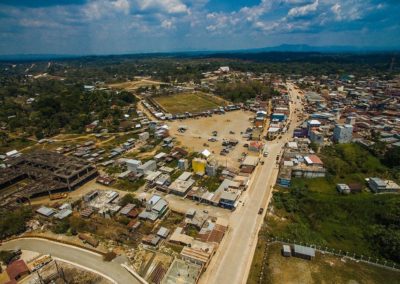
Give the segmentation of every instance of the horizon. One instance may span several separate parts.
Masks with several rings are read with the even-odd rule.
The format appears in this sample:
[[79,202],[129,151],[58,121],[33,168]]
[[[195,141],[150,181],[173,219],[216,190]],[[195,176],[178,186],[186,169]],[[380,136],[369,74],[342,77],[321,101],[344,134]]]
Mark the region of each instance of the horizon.
[[349,46],[323,46],[301,45],[284,44],[286,43],[276,46],[270,46],[258,48],[254,48],[231,50],[175,50],[159,52],[158,51],[150,52],[142,51],[127,53],[119,53],[79,54],[45,53],[31,53],[9,54],[0,54],[0,60],[35,60],[37,56],[37,60],[48,59],[62,59],[86,57],[101,57],[145,55],[171,55],[178,54],[197,55],[237,54],[241,54],[252,53],[256,54],[263,53],[306,53],[335,54],[376,54],[383,53],[400,52],[400,48],[380,47],[375,48],[366,46],[367,47]]
[[396,50],[400,49],[400,26],[396,16],[400,13],[400,4],[393,1],[362,0],[346,1],[316,0],[253,0],[249,1],[177,0],[148,0],[144,1],[132,0],[75,0],[71,1],[59,0],[55,1],[41,0],[32,2],[27,0],[18,1],[4,0],[0,5],[0,55],[37,54],[69,55],[74,56],[166,53],[189,52],[226,52],[278,47],[284,45],[307,45],[315,47],[346,47],[363,50]]

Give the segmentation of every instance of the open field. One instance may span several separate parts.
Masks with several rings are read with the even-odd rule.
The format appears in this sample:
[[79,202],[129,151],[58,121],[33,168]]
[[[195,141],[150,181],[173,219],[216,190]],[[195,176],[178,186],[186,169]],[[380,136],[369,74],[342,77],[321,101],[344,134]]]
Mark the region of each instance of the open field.
[[[234,111],[232,112],[228,112],[224,115],[215,115],[212,117],[193,119],[189,119],[182,121],[175,120],[177,121],[168,122],[171,136],[176,137],[177,141],[183,146],[187,147],[191,151],[195,151],[200,152],[206,149],[213,153],[216,161],[221,165],[232,167],[238,167],[240,163],[238,160],[243,152],[248,153],[247,148],[243,147],[244,143],[248,143],[247,139],[243,138],[240,132],[244,132],[247,128],[253,126],[249,120],[254,115],[250,112],[240,111]],[[239,141],[238,145],[225,156],[218,155],[223,148],[222,143],[223,138],[230,139],[236,139]],[[218,135],[215,138],[219,140],[215,142],[209,142],[208,140],[212,135],[212,131],[217,131]],[[187,126],[187,131],[183,133],[178,132],[178,128],[183,125]],[[230,130],[234,132],[234,134],[230,134]],[[205,143],[209,146],[204,146]]]
[[[293,257],[285,257],[281,256],[281,244],[272,244],[267,249],[267,256],[265,261],[264,272],[265,277],[261,282],[274,284],[279,283],[350,283],[354,284],[361,283],[400,283],[400,273],[390,270],[384,269],[363,263],[328,255],[324,255],[317,252],[316,258],[310,261]],[[258,244],[255,256],[253,260],[252,268],[247,284],[259,283],[259,277],[263,261],[265,241],[260,240]]]
[[154,86],[152,85],[158,86],[166,83],[161,82],[159,81],[155,81],[147,79],[141,79],[143,80],[133,81],[129,81],[121,83],[110,84],[109,86],[110,88],[127,90],[127,91],[131,90],[135,90],[141,87],[145,87]]
[[208,95],[201,93],[197,92],[195,93],[184,93],[165,96],[155,97],[154,96],[153,100],[169,113],[174,114],[189,112],[195,113],[210,110],[218,107],[224,105],[224,101],[218,98]]

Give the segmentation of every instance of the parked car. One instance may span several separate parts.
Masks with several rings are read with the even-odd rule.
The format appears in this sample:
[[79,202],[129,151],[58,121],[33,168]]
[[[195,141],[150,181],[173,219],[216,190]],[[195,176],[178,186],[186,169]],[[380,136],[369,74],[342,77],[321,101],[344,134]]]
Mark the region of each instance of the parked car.
[[262,208],[260,208],[258,212],[259,216],[260,215],[262,214],[264,209]]

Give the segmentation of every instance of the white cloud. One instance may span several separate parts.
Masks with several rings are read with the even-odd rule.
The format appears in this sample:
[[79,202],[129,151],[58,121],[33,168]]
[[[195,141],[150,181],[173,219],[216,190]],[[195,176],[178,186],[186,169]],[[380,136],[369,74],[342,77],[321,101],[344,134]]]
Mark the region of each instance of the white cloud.
[[288,15],[290,17],[296,17],[309,15],[311,13],[315,12],[317,9],[319,4],[319,0],[316,0],[315,2],[303,6],[292,8],[289,10]]
[[173,24],[171,20],[168,20],[166,19],[161,22],[161,26],[166,29],[168,29],[168,30],[173,28]]
[[166,13],[170,14],[189,13],[189,10],[186,4],[179,0],[137,0],[136,3],[141,11],[152,10],[159,10]]
[[338,20],[341,20],[342,19],[341,10],[341,5],[338,3],[337,3],[331,7],[331,11],[335,14],[335,18]]
[[128,13],[130,8],[130,2],[127,0],[117,0],[113,2],[112,5],[118,10],[125,11],[123,12]]

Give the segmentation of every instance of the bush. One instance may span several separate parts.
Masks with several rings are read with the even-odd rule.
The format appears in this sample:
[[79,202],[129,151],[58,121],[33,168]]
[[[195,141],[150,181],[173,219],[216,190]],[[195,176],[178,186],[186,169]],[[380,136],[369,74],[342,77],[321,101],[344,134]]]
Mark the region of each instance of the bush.
[[109,262],[111,261],[117,256],[115,252],[111,251],[107,252],[107,253],[103,255],[103,261]]
[[26,222],[31,218],[32,214],[31,208],[27,207],[24,207],[11,212],[7,211],[2,211],[0,214],[0,238],[2,239],[14,235],[19,234],[24,232],[26,228]]

